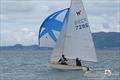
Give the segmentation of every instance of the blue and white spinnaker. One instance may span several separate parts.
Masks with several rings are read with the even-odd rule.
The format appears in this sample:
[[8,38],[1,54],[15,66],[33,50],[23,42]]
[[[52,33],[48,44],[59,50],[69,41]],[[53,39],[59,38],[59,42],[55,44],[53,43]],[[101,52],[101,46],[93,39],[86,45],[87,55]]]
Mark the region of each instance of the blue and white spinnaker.
[[40,27],[38,38],[40,47],[54,47],[54,46],[56,42],[60,32],[64,23],[67,18],[68,14],[68,9],[70,8],[66,8],[66,9],[61,10],[54,13],[47,17],[44,21]]

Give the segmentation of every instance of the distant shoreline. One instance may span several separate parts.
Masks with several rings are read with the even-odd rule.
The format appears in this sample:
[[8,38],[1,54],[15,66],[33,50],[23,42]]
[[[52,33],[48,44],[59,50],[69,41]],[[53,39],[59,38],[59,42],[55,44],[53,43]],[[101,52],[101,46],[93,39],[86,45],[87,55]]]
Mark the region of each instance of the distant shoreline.
[[[26,46],[19,46],[21,45],[17,46],[16,45],[14,46],[3,46],[1,47],[0,45],[0,51],[35,51],[44,50],[42,51],[47,50],[53,50],[53,48],[49,47],[39,47],[38,45]],[[115,47],[113,48],[94,48],[97,50],[120,50],[120,47]]]
[[[120,32],[98,32],[96,33],[92,33],[93,40],[95,45],[95,48],[98,50],[105,50],[103,49],[107,50],[105,49],[113,50],[120,49]],[[16,44],[12,46],[0,46],[0,51],[3,50],[51,50],[54,48],[46,47],[41,47],[40,49],[39,45],[34,44],[36,45],[28,45]]]
[[[54,49],[36,49],[38,50],[32,49],[15,49],[17,50],[13,49],[8,49],[10,50],[3,49],[1,50],[0,48],[0,52],[12,52],[10,51],[14,52],[12,51],[16,52],[20,51],[18,52],[26,52],[30,51],[28,52],[33,51],[52,51]],[[115,51],[120,52],[120,48],[112,48],[110,49],[95,49],[96,52],[101,51]]]

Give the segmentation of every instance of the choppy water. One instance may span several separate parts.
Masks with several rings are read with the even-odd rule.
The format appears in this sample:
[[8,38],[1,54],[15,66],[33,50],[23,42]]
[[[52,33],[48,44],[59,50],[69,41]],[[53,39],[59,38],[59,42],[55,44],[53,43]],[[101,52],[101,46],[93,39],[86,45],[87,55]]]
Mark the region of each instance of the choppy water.
[[[74,71],[63,71],[50,69],[47,67],[47,63],[49,59],[51,52],[52,51],[0,51],[0,80],[120,80],[120,51],[118,50],[98,50],[97,53],[98,59],[98,63],[87,62],[83,62],[82,60],[83,65],[88,65],[92,67],[93,69],[94,70],[90,72]],[[105,76],[104,71],[106,69],[112,70],[111,71],[111,75],[107,74]]]

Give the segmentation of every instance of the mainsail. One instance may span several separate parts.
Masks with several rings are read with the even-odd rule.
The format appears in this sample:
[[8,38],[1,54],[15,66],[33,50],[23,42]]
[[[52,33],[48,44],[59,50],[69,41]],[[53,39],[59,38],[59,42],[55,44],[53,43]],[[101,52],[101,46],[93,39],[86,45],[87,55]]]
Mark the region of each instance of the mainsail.
[[69,8],[68,20],[65,21],[67,22],[65,22],[59,37],[55,47],[53,51],[53,53],[51,57],[51,61],[55,61],[59,59],[63,53],[67,58],[72,59],[76,59],[74,58],[78,57],[82,60],[88,61],[92,61],[96,62],[97,60],[96,56],[95,49],[92,38],[90,28],[88,22],[87,16],[81,0],[72,0],[71,3],[70,10]]

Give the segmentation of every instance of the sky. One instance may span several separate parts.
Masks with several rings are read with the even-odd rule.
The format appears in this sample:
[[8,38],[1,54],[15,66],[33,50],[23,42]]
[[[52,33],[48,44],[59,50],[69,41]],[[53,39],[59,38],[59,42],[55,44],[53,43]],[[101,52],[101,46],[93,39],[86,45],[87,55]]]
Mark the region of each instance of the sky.
[[[38,44],[38,34],[40,26],[46,17],[54,12],[58,11],[62,9],[68,8],[70,5],[70,0],[0,0],[0,46],[4,46],[18,44],[29,45]],[[97,32],[103,31],[106,32],[120,32],[120,18],[119,20],[120,14],[120,1],[118,0],[83,0],[83,2],[88,18],[90,26],[92,33]]]

